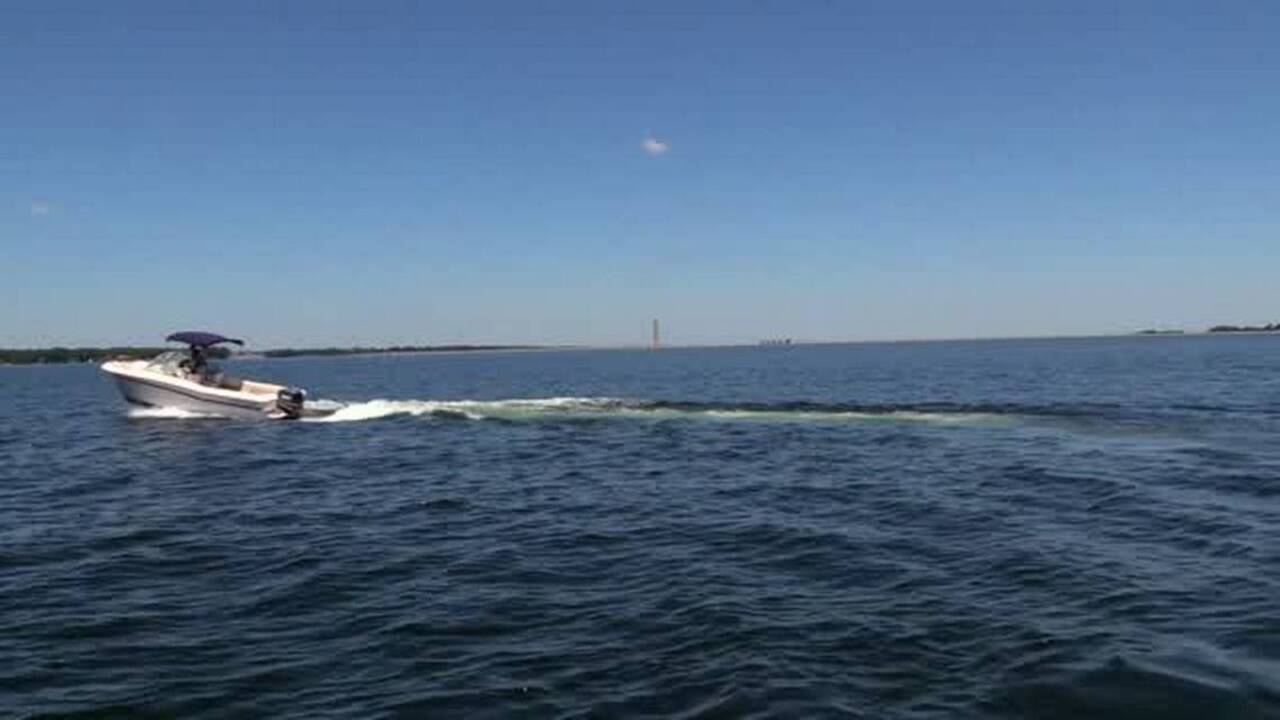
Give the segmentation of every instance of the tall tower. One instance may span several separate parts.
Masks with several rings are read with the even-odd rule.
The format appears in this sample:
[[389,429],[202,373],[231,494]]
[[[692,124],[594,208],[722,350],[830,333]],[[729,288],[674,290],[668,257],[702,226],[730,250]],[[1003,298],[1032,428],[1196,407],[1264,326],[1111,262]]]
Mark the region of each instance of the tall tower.
[[651,350],[658,350],[660,347],[660,333],[659,320],[655,318],[652,322],[652,333]]

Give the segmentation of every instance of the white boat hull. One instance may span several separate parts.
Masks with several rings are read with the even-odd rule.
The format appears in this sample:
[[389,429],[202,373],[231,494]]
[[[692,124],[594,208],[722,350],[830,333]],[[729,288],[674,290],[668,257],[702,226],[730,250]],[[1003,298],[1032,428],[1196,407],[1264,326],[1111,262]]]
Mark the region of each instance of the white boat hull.
[[102,364],[102,370],[112,376],[127,402],[142,406],[178,408],[186,411],[232,417],[267,418],[284,417],[277,404],[276,394],[283,386],[245,381],[244,385],[253,389],[249,392],[208,386],[192,380],[167,376],[158,373],[146,372],[144,361],[113,361]]

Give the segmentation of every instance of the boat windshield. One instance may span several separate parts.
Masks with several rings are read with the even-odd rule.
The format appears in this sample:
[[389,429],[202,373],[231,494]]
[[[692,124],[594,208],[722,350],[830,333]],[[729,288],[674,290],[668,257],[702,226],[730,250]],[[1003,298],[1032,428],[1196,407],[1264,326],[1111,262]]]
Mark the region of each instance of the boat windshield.
[[[167,351],[148,361],[146,368],[150,371],[184,379],[191,379],[189,370],[191,358],[191,354],[187,351]],[[198,374],[202,382],[208,378],[213,378],[221,375],[221,369],[217,364],[206,361],[202,369]]]
[[189,353],[182,351],[167,351],[150,360],[146,366],[148,370],[176,377],[184,377],[186,373],[181,363],[189,359]]

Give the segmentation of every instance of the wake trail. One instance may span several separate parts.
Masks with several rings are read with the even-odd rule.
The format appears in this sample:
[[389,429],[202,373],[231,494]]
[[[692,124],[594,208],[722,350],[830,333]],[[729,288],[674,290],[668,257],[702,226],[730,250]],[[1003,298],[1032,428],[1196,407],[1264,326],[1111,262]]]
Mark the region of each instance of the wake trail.
[[316,401],[312,407],[337,408],[332,414],[324,417],[308,418],[303,421],[327,423],[366,421],[398,416],[517,421],[629,418],[658,420],[671,419],[730,421],[797,422],[906,422],[944,424],[976,424],[996,422],[1009,414],[961,408],[935,408],[880,406],[826,405],[807,403],[758,404],[754,403],[693,403],[659,402],[603,397],[552,397],[546,398],[488,400],[409,400],[379,399],[343,405],[324,400]]

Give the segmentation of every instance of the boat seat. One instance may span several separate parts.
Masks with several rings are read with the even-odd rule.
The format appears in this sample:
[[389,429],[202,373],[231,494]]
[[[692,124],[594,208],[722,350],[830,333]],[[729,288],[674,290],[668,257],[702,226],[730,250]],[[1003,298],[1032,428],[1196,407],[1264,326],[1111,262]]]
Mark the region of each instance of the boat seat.
[[241,391],[243,384],[243,380],[233,377],[225,376],[220,374],[215,379],[217,387],[234,391]]
[[197,382],[206,386],[235,391],[241,391],[244,381],[238,378],[227,376],[219,372],[215,374],[205,374],[195,378]]

